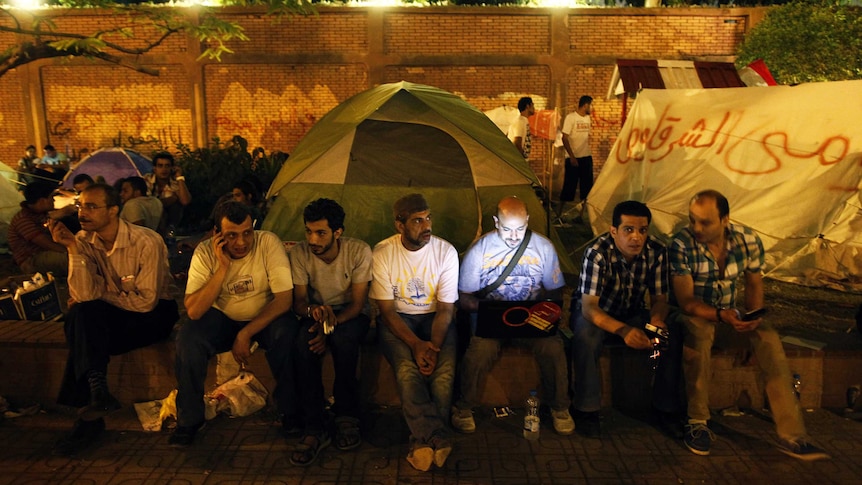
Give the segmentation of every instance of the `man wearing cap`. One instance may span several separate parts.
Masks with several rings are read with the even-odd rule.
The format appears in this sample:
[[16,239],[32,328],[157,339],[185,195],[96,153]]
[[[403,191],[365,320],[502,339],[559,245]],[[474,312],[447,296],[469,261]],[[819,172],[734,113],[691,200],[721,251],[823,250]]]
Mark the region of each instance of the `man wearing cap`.
[[458,295],[457,287],[459,266],[457,251],[450,243],[431,234],[432,225],[430,208],[421,194],[410,194],[396,201],[393,212],[397,234],[378,243],[374,249],[372,259],[372,283],[370,297],[379,307],[379,334],[381,349],[394,370],[404,415],[411,433],[411,449],[406,460],[417,470],[426,471],[434,464],[442,468],[453,447],[447,438],[445,425],[451,403],[455,366],[456,341],[455,328],[451,324]]
[[[565,283],[553,245],[546,237],[532,233],[527,241],[529,215],[525,203],[516,197],[504,197],[498,204],[494,218],[496,230],[485,234],[470,247],[464,257],[459,279],[460,307],[470,312],[473,333],[461,367],[460,397],[452,411],[452,426],[462,433],[474,433],[476,425],[471,411],[477,403],[487,374],[497,358],[503,340],[475,336],[475,325],[479,299],[511,301],[550,299],[560,301]],[[567,362],[562,338],[558,335],[526,339],[515,339],[514,343],[531,348],[539,365],[544,399],[550,404],[554,429],[558,434],[567,435],[574,431],[575,424],[568,410],[569,406]],[[517,255],[522,244],[526,245],[511,271],[498,286],[494,286],[513,258]],[[477,297],[477,292],[488,293]]]

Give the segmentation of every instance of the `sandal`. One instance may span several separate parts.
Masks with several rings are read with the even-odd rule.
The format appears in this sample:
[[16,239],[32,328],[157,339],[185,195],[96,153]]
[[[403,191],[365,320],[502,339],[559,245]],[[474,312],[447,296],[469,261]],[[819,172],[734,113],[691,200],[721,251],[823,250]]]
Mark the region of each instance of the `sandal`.
[[317,435],[309,434],[304,435],[296,446],[289,460],[291,464],[304,467],[312,465],[316,460],[321,450],[327,447],[332,441],[327,433],[322,433]]
[[335,420],[336,427],[335,446],[339,451],[347,451],[352,450],[360,446],[362,442],[359,424],[359,420],[352,417],[340,417]]

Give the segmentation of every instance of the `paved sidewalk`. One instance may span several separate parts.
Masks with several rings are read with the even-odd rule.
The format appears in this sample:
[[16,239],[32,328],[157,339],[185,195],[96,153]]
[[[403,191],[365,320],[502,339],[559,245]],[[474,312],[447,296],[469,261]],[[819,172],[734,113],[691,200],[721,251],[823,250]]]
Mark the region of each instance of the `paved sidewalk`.
[[281,438],[267,413],[240,419],[216,418],[200,435],[194,447],[182,452],[167,447],[168,432],[148,433],[141,431],[133,411],[128,407],[107,419],[109,429],[98,447],[71,458],[50,456],[51,446],[71,424],[71,418],[54,412],[7,420],[0,425],[0,483],[197,484],[283,483],[288,484],[593,484],[768,483],[825,485],[859,483],[862,472],[862,424],[820,409],[805,414],[810,433],[834,458],[829,461],[804,463],[785,456],[775,449],[772,423],[766,417],[752,413],[739,417],[716,417],[714,429],[719,436],[710,457],[694,456],[679,442],[666,437],[645,422],[618,410],[605,409],[602,439],[589,439],[576,435],[560,438],[544,423],[541,439],[534,444],[520,437],[521,416],[502,419],[492,418],[487,410],[477,412],[477,434],[454,436],[455,450],[444,468],[425,473],[417,472],[405,461],[408,432],[398,409],[382,409],[369,413],[363,424],[364,443],[357,451],[343,452],[330,448],[323,451],[317,463],[308,468],[293,467],[286,459],[293,443]]

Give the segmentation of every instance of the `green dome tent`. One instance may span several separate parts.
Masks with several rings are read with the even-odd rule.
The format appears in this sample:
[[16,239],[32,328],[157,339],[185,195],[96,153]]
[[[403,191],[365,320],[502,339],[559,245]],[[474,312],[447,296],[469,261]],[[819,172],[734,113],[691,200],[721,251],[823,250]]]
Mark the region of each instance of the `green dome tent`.
[[[530,226],[536,233],[549,234],[546,214],[532,187],[540,183],[523,158],[502,132],[481,112],[453,94],[430,86],[402,82],[382,85],[358,94],[340,104],[319,120],[299,143],[271,185],[268,196],[277,196],[263,226],[286,240],[304,240],[303,208],[313,200],[323,196],[338,201],[346,210],[345,234],[364,240],[372,246],[395,232],[391,208],[396,199],[410,193],[422,193],[429,202],[434,221],[433,233],[448,240],[462,253],[480,234],[492,229],[497,202],[504,196],[515,195],[526,202],[531,215]],[[551,227],[550,238],[555,242],[564,273],[575,274],[574,265]]]

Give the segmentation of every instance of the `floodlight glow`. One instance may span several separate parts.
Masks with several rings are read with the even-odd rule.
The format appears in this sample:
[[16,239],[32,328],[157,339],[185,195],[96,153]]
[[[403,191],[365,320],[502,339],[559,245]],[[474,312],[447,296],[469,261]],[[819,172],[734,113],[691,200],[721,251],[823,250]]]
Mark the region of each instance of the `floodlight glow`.
[[41,9],[43,6],[40,0],[12,0],[12,5],[17,8],[25,10],[34,10]]

